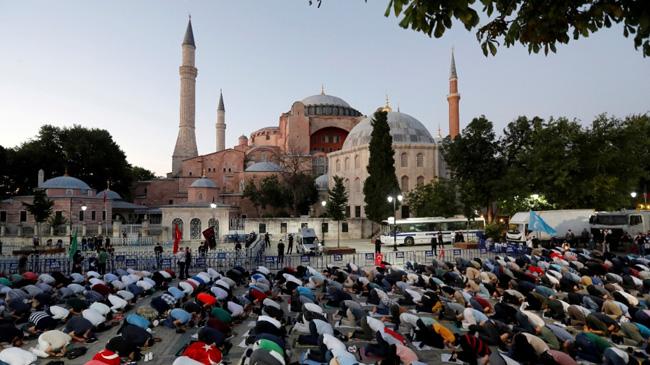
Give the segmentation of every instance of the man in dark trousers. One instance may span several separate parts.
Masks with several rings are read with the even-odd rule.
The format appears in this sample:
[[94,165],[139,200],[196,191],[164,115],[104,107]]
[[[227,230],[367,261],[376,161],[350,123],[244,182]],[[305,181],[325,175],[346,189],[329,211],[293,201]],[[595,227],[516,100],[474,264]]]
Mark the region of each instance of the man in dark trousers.
[[437,235],[437,241],[439,245],[444,246],[443,237],[443,235],[441,231],[439,231]]
[[161,267],[161,260],[163,251],[163,247],[161,246],[160,242],[157,242],[156,247],[155,245],[154,249],[156,260],[156,266],[159,270]]
[[278,262],[282,263],[284,260],[284,252],[285,246],[282,240],[280,238],[280,242],[279,240],[277,248],[278,250]]
[[185,278],[189,278],[189,268],[191,264],[192,254],[191,256],[191,251],[189,247],[186,247],[186,251],[185,254],[186,258],[185,263],[185,268],[184,276]]
[[437,239],[436,235],[433,235],[431,239],[431,249],[435,257],[436,255],[437,257]]
[[269,247],[270,249],[270,238],[268,233],[269,232],[265,233],[264,239],[265,243],[265,247]]
[[288,237],[288,243],[287,250],[287,254],[292,254],[293,248],[293,241],[294,239],[292,234],[289,234]]
[[374,242],[375,248],[375,253],[381,253],[381,241],[379,237],[376,237]]

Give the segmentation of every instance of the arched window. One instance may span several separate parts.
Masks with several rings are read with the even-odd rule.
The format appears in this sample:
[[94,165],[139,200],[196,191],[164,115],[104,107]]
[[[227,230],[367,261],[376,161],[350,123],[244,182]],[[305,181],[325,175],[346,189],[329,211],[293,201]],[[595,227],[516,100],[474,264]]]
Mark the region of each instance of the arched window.
[[198,199],[199,201],[203,200],[203,194],[201,193],[198,194]]
[[182,238],[183,232],[183,223],[182,219],[178,218],[175,218],[172,222],[171,233],[172,231],[172,238],[173,238],[175,234],[176,228],[177,226]]
[[409,189],[409,180],[408,176],[404,175],[401,179],[401,188],[402,192],[407,192]]
[[190,222],[190,239],[200,239],[201,235],[201,223],[200,219],[196,218],[193,218]]
[[418,153],[416,157],[416,163],[417,167],[423,167],[424,165],[424,157],[422,153]]
[[336,172],[340,172],[340,160],[337,159],[336,162]]
[[358,178],[357,177],[354,181],[354,191],[355,193],[359,193],[360,191],[360,179]]
[[408,154],[406,153],[402,153],[400,158],[401,162],[401,167],[408,167]]
[[358,169],[360,166],[359,155],[355,155],[354,158],[354,165],[355,169]]
[[210,218],[208,222],[208,226],[211,227],[213,227],[215,235],[215,239],[216,237],[218,240],[219,234],[219,224],[218,220],[214,219],[215,218]]
[[417,186],[421,186],[424,185],[424,177],[422,176],[418,176],[417,179]]
[[345,186],[346,192],[350,193],[350,180],[346,178],[345,181]]
[[347,156],[345,159],[344,166],[344,170],[347,171],[349,170],[349,159]]

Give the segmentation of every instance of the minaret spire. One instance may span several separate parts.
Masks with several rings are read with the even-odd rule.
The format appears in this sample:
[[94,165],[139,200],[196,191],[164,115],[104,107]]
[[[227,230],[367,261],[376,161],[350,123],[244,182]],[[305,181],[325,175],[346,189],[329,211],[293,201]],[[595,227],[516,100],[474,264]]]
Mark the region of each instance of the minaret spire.
[[172,176],[178,176],[182,174],[182,161],[189,158],[196,157],[198,153],[196,142],[195,129],[195,93],[196,79],[198,71],[195,65],[195,52],[196,48],[190,17],[186,30],[182,46],[182,64],[179,68],[180,80],[180,116],[179,129],[176,144],[172,158]]
[[458,92],[458,84],[454,52],[452,47],[451,60],[450,70],[449,89],[449,94],[447,97],[449,108],[449,136],[453,139],[460,133],[459,118],[459,105],[460,95]]
[[223,99],[223,94],[220,88],[220,94],[217,111],[216,132],[216,152],[221,151],[225,149],[225,132],[226,128],[225,119],[225,109]]

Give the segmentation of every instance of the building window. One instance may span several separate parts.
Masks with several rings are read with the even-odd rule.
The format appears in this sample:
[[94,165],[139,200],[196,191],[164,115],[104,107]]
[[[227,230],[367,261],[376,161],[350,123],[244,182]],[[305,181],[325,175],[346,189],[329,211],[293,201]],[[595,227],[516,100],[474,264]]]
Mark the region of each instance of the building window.
[[190,239],[199,239],[201,236],[201,223],[200,219],[196,218],[193,218],[190,222]]
[[173,205],[173,203],[174,201],[170,199],[168,202],[169,205]]
[[258,229],[258,233],[261,234],[267,233],[266,232],[266,224],[264,223],[259,223]]
[[106,221],[106,211],[104,211],[106,210],[102,211],[102,221]]
[[203,198],[203,197],[202,193],[199,193],[198,195],[198,199],[200,202]]
[[190,176],[192,176],[192,172],[190,170],[189,175]]
[[403,205],[401,208],[401,218],[405,219],[410,217],[410,211],[408,206],[407,205]]
[[424,185],[424,177],[422,176],[418,176],[417,179],[417,186],[421,186]]
[[361,216],[361,206],[355,206],[355,217],[360,218]]
[[342,222],[341,225],[341,232],[346,233],[348,232],[348,223],[346,222]]
[[27,221],[27,212],[25,211],[20,211],[20,222],[22,223]]
[[345,215],[348,219],[350,216],[350,206],[346,206],[345,211]]
[[208,222],[208,226],[213,228],[214,232],[215,239],[218,239],[219,235],[219,227],[218,220],[213,219],[215,218],[210,218]]
[[349,170],[349,158],[346,157],[344,161],[344,170],[347,171]]
[[91,221],[95,221],[96,219],[96,211],[91,211]]
[[328,223],[324,222],[323,222],[321,227],[322,233],[327,233],[328,231]]
[[350,181],[349,179],[345,179],[344,185],[345,187],[346,192],[350,193]]
[[65,195],[68,196],[72,196],[73,194],[73,190],[71,189],[66,189],[65,191]]
[[285,222],[281,222],[280,225],[280,233],[286,234],[287,232],[287,223]]
[[402,192],[407,192],[409,189],[409,180],[408,176],[404,175],[406,176],[402,176],[401,181],[401,188]]
[[183,235],[183,223],[182,219],[178,218],[175,218],[172,222],[172,237],[175,237],[176,228],[177,226],[181,236],[182,237]]
[[79,221],[84,221],[84,217],[85,219],[84,214],[85,212],[82,210],[80,210],[79,213]]
[[208,222],[208,227],[215,227],[217,224],[217,220],[213,219],[215,218],[210,218]]
[[340,172],[340,160],[337,159],[336,162],[336,172]]
[[422,153],[418,153],[416,157],[416,163],[417,167],[423,167],[424,165],[424,157]]
[[270,135],[267,134],[266,136],[266,140],[270,140]]
[[358,169],[360,164],[359,159],[359,155],[355,155],[354,158],[354,165],[355,169]]
[[335,143],[339,143],[340,139],[340,136],[336,135],[334,136],[333,137],[333,142]]
[[401,156],[400,161],[401,159],[401,167],[408,167],[408,154],[406,153],[402,153]]
[[0,222],[6,222],[7,218],[7,212],[5,211],[0,211]]
[[326,143],[327,141],[327,135],[326,137],[325,135],[321,137],[321,142]]
[[354,181],[354,192],[356,193],[360,193],[361,188],[360,185],[360,179],[358,178],[357,177]]

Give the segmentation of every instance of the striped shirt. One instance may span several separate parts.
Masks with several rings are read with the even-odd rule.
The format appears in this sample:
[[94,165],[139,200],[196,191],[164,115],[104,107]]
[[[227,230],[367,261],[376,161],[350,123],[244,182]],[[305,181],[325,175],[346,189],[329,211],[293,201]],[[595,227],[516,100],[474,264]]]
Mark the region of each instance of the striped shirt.
[[44,311],[39,311],[31,314],[29,318],[29,322],[34,323],[32,324],[38,325],[38,322],[47,317],[51,317]]

